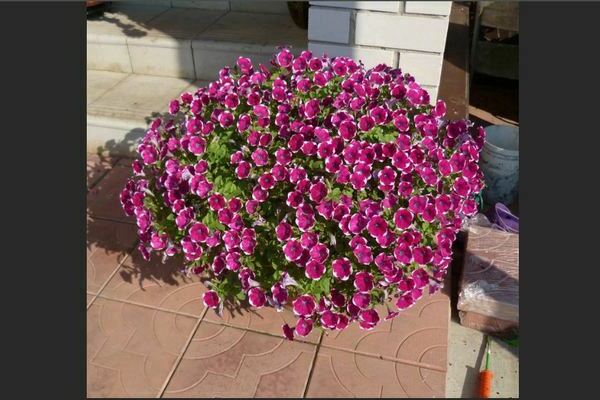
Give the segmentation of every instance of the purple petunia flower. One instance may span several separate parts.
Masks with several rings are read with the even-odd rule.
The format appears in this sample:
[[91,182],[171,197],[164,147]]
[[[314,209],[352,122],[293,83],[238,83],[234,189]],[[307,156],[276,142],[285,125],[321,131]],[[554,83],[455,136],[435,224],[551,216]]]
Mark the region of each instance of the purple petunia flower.
[[205,306],[211,308],[215,309],[219,306],[220,300],[219,296],[216,292],[211,290],[204,293],[202,297],[203,297],[203,302]]
[[312,296],[308,295],[300,295],[297,299],[293,301],[292,305],[293,307],[293,311],[296,315],[306,317],[312,315],[316,307],[316,303]]
[[295,330],[296,334],[297,334],[302,337],[304,337],[308,335],[312,330],[313,326],[313,324],[312,320],[305,318],[300,318],[297,323]]
[[302,247],[299,241],[295,240],[288,240],[284,246],[283,249],[285,257],[288,261],[295,261],[299,259],[301,257],[302,253]]
[[306,277],[312,280],[318,280],[323,276],[325,272],[325,265],[313,259],[309,261],[308,261],[305,266],[305,273]]
[[354,281],[354,286],[359,292],[364,293],[370,292],[373,288],[374,284],[373,283],[373,278],[372,274],[364,271],[360,271],[355,274]]
[[370,220],[367,225],[367,229],[370,235],[375,238],[379,237],[385,234],[388,229],[388,225],[384,218],[380,216],[373,216]]
[[252,287],[248,292],[248,299],[250,304],[254,307],[260,308],[263,307],[266,302],[266,297],[263,290],[262,289],[257,287]]
[[369,246],[361,244],[358,244],[353,250],[353,252],[359,263],[364,265],[368,265],[372,263],[373,259],[371,248]]

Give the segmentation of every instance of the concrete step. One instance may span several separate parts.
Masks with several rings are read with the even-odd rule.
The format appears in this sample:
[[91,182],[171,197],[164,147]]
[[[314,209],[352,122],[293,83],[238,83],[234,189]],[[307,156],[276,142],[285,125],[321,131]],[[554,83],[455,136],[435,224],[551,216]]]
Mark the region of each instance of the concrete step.
[[117,6],[100,17],[89,19],[87,23],[87,69],[191,79],[215,80],[219,69],[226,65],[233,65],[239,55],[250,57],[255,63],[268,62],[279,45],[289,45],[298,52],[307,47],[307,31],[297,27],[288,14],[253,13],[245,11],[231,11],[239,8],[229,7],[223,10],[192,8],[178,8],[156,5],[149,6],[135,5]]
[[195,81],[190,79],[162,77],[118,72],[87,70],[87,153],[100,153],[124,156],[131,156],[135,151],[137,141],[144,135],[150,121],[157,116],[167,112],[169,101],[186,91],[193,92],[199,87],[207,85],[207,81]]

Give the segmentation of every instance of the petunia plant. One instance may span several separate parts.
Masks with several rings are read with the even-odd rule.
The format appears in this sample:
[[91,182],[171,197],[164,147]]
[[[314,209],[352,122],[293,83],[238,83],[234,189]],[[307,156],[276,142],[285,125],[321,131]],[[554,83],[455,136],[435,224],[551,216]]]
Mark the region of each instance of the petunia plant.
[[[429,94],[406,72],[381,64],[369,70],[347,57],[316,57],[304,50],[297,58],[285,47],[276,54],[269,68],[239,56],[236,67],[220,69],[218,80],[169,102],[169,116],[154,120],[138,147],[139,157],[132,163],[134,174],[119,196],[125,213],[136,218],[140,240],[139,251],[148,260],[153,252],[165,258],[178,256],[189,273],[205,275],[209,290],[202,295],[203,304],[220,312],[224,302],[246,302],[254,308],[290,306],[297,318],[295,326],[283,325],[284,337],[307,336],[315,326],[338,331],[355,322],[366,330],[412,306],[425,292],[435,293],[441,285],[452,256],[452,244],[464,219],[478,212],[475,197],[484,186],[478,162],[485,131],[466,120],[446,121],[444,101],[431,105]],[[376,308],[379,303],[388,306],[388,314],[380,316]]]

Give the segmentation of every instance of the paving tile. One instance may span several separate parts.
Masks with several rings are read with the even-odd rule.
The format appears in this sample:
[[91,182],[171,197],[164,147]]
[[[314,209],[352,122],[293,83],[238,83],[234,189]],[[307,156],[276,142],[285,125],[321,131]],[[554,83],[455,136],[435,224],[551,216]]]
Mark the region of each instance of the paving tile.
[[301,397],[308,377],[315,349],[315,345],[295,341],[291,342],[284,339],[223,326],[202,322],[167,387],[163,397]]
[[132,73],[133,71],[127,47],[124,36],[110,35],[99,33],[90,32],[88,27],[86,50],[86,66],[88,70],[103,70],[121,73]]
[[126,35],[139,35],[144,34],[144,28],[149,21],[168,10],[167,7],[146,6],[142,7],[129,7],[116,3],[116,7],[113,6],[113,10],[106,11],[100,16],[96,18],[91,18],[87,20],[87,25],[88,31],[92,30],[96,32],[119,32]]
[[90,303],[92,302],[95,297],[95,296],[90,294],[86,294],[87,298],[86,296],[86,304],[89,308]]
[[133,248],[137,240],[136,228],[134,225],[95,219],[88,217],[87,222],[87,240],[86,244],[87,254],[87,292],[96,293],[109,278],[114,271],[118,268],[119,264]]
[[[291,327],[295,327],[296,319],[290,307],[285,307],[280,313],[273,307],[267,306],[257,309],[248,305],[244,307],[225,306],[221,318],[212,310],[208,310],[203,319],[215,323],[225,324],[241,328],[253,330],[266,333],[277,336],[282,337],[282,325],[288,323]],[[317,343],[319,339],[320,329],[314,329],[310,334],[301,340],[313,343]]]
[[125,73],[106,71],[97,71],[88,69],[87,72],[87,104],[89,104],[96,100],[119,82],[129,75]]
[[133,175],[130,167],[125,167],[125,162],[120,162],[109,171],[100,182],[89,191],[87,195],[87,213],[93,217],[108,218],[133,224],[135,223],[135,218],[126,216],[123,211],[120,203],[119,196],[128,179]]
[[129,301],[163,309],[189,314],[200,317],[205,308],[202,301],[202,294],[206,289],[197,276],[188,277],[180,271],[183,267],[183,259],[178,256],[171,258],[163,264],[159,255],[153,255],[150,261],[146,262],[136,248],[128,259],[122,265],[101,293],[102,297]]
[[274,52],[276,46],[284,44],[291,45],[297,48],[305,48],[307,41],[307,32],[296,26],[289,15],[257,14],[248,15],[247,13],[237,12],[230,12],[221,18],[198,36],[197,39],[235,43],[248,43],[265,46],[269,45],[273,47],[272,51]]
[[95,184],[101,179],[102,179],[107,172],[116,163],[117,159],[113,157],[95,154],[88,153],[86,163],[86,170],[87,188],[89,188]]
[[197,321],[196,319],[119,302],[97,298],[87,312],[87,397],[156,397],[160,391],[189,337]]
[[157,35],[191,39],[199,34],[206,29],[219,18],[227,12],[223,10],[209,10],[178,8],[172,8],[154,18],[146,24],[149,35]]
[[244,0],[230,0],[229,3],[232,11],[241,11],[251,13],[257,13],[278,14],[289,15],[289,10],[286,2],[280,1],[253,1],[255,2]]
[[149,117],[153,114],[167,109],[169,100],[174,98],[191,84],[191,80],[175,78],[139,75],[134,74],[127,77],[105,93],[101,98],[88,105],[88,114],[98,116],[139,121],[145,126],[149,121]]
[[[322,346],[351,351],[404,362],[415,365],[422,364],[445,371],[448,335],[448,326],[450,314],[450,301],[447,293],[439,292],[432,296],[425,295],[419,302],[390,321],[382,321],[375,329],[368,331],[360,329],[357,324],[352,324],[343,331],[325,332],[322,341]],[[378,309],[381,317],[385,316],[387,312],[383,306]]]
[[135,74],[156,75],[164,77],[186,78],[195,79],[194,64],[190,39],[182,39],[158,34],[149,36],[127,39],[130,58],[131,59],[132,69]]
[[445,373],[437,371],[425,369],[334,349],[320,347],[317,356],[307,391],[307,397],[331,398],[336,397],[390,397],[394,398],[415,397],[444,397],[444,387]]

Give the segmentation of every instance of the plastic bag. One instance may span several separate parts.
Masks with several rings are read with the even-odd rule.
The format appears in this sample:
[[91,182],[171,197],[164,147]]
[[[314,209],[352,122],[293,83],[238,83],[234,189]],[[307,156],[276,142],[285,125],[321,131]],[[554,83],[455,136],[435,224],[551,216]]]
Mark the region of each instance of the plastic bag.
[[519,317],[519,234],[507,232],[495,228],[483,214],[478,214],[464,223],[464,228],[468,233],[467,244],[458,300],[457,309],[464,311],[473,312],[487,316],[518,323]]

